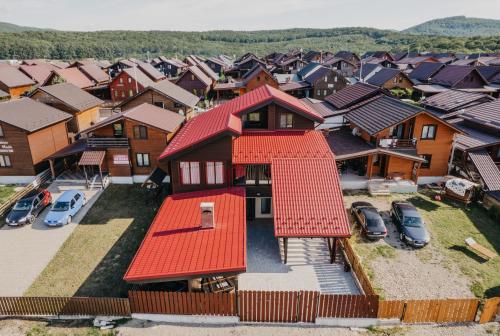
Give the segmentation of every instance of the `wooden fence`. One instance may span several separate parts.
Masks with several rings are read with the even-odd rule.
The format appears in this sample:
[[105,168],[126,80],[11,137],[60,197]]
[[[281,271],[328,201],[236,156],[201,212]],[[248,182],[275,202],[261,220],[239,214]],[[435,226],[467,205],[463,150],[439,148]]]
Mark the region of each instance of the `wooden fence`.
[[237,315],[235,297],[234,293],[209,293],[187,292],[144,291],[129,291],[129,296],[131,311],[133,313],[164,314],[189,315],[208,315],[231,316]]
[[353,271],[357,278],[363,290],[365,295],[376,295],[376,294],[370,281],[362,266],[358,256],[354,251],[348,239],[340,240],[342,247],[351,266]]
[[379,307],[379,297],[376,295],[348,295],[326,294],[321,294],[319,297],[318,317],[327,318],[376,318]]
[[492,322],[495,319],[496,315],[500,315],[500,297],[496,297],[494,298],[488,299],[485,301],[479,323],[483,324],[484,323]]
[[91,316],[100,315],[115,316],[130,316],[131,312],[128,298],[104,298],[82,297],[0,297],[0,315],[15,316],[41,316],[52,315]]
[[299,302],[299,291],[238,291],[238,305],[240,320],[247,322],[275,322],[292,323],[298,321],[297,310]]

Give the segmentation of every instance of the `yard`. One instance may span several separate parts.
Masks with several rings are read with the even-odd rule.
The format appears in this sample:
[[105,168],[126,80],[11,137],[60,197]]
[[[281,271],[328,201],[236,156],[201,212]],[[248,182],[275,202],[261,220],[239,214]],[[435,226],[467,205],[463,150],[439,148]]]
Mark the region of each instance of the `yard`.
[[126,270],[145,234],[156,212],[156,203],[146,201],[150,198],[146,190],[136,185],[110,185],[90,210],[59,250],[52,260],[24,294],[28,296],[126,296],[127,285],[122,279]]
[[0,205],[13,194],[14,194],[16,186],[10,185],[0,185]]
[[[381,296],[387,299],[461,298],[474,296],[479,297],[491,297],[500,295],[500,257],[488,261],[465,246],[464,240],[472,236],[476,241],[491,250],[500,252],[500,225],[494,221],[482,207],[475,205],[468,208],[446,201],[442,202],[434,201],[425,191],[417,194],[403,194],[386,197],[371,197],[364,194],[345,195],[346,208],[355,200],[366,200],[378,207],[381,212],[388,229],[388,238],[378,242],[369,242],[359,235],[356,224],[352,241],[355,249],[360,256],[374,285]],[[395,226],[393,225],[388,212],[392,200],[405,199],[413,203],[423,216],[431,235],[431,243],[422,249],[416,250],[407,247],[399,241]]]

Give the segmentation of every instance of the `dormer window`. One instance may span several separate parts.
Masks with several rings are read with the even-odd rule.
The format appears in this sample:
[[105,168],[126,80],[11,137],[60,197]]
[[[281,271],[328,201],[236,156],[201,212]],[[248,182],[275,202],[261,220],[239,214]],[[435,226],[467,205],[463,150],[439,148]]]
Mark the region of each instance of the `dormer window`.
[[293,114],[291,113],[281,113],[280,118],[280,128],[292,128],[293,126]]

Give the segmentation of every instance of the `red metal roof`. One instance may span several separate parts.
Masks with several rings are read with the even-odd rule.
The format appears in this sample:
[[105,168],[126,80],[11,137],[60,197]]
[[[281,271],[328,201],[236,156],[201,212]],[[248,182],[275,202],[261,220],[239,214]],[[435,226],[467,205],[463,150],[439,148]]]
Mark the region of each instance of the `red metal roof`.
[[[185,278],[196,275],[220,274],[234,272],[244,272],[246,268],[246,237],[245,188],[228,188],[215,190],[175,194],[165,199],[137,253],[124,277],[125,281],[137,283],[176,278]],[[201,217],[200,202],[215,202],[215,229],[200,229]]]
[[267,132],[263,131],[247,132],[233,140],[233,151],[232,158],[233,164],[270,164],[272,159],[281,158],[324,158],[331,157],[332,153],[324,136],[321,132],[313,130],[305,131],[271,131]]
[[309,158],[295,159],[273,159],[271,167],[275,237],[350,237],[350,226],[343,200],[337,168],[333,155],[329,158],[313,159]]

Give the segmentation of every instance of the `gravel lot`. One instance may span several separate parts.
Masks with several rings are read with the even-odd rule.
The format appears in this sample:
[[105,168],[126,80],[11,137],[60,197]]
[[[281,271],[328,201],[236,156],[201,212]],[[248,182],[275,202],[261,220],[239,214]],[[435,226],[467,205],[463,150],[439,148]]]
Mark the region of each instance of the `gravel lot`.
[[[374,286],[380,290],[385,299],[418,299],[441,298],[457,298],[474,297],[469,288],[469,280],[461,274],[455,265],[445,260],[431,239],[430,244],[422,249],[416,250],[405,245],[399,239],[397,231],[389,215],[391,201],[395,199],[402,199],[409,196],[401,195],[386,197],[372,197],[364,195],[345,196],[345,206],[349,208],[352,202],[362,200],[370,202],[381,211],[388,230],[388,236],[383,240],[376,242],[372,242],[361,239],[356,239],[355,249],[362,258],[364,263],[368,265]],[[392,250],[391,256],[380,256],[379,249]]]
[[[326,336],[368,336],[372,335],[411,336],[431,335],[436,336],[485,336],[500,335],[499,325],[495,323],[480,325],[466,325],[448,326],[432,325],[379,328],[373,330],[361,329],[333,328],[308,326],[260,325],[239,325],[219,326],[160,324],[136,320],[131,320],[115,330],[119,336],[154,336],[167,335],[171,336],[184,335],[227,336],[242,335],[249,336],[274,335],[293,336],[297,335]],[[106,335],[107,331],[101,333],[97,330],[88,328],[89,322],[85,323],[72,321],[46,327],[47,323],[21,320],[0,320],[0,336],[19,336],[28,334],[39,335],[35,330],[47,331],[44,335]]]

